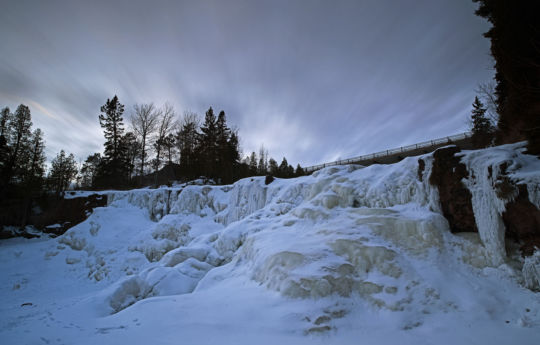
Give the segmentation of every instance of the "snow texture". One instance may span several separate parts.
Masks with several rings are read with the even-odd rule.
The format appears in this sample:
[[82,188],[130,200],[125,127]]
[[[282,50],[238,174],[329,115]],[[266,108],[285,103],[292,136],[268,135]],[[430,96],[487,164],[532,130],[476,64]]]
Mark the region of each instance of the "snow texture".
[[533,290],[539,288],[540,252],[524,261],[512,252],[507,252],[500,216],[512,195],[499,196],[494,189],[503,163],[511,180],[527,184],[531,200],[538,202],[538,160],[522,154],[520,145],[465,152],[461,158],[472,174],[464,182],[472,192],[474,212],[481,233],[451,234],[446,220],[441,214],[437,190],[428,184],[433,160],[431,155],[422,156],[426,166],[419,179],[417,156],[393,165],[337,166],[320,170],[309,176],[288,180],[278,179],[265,186],[264,177],[247,178],[229,186],[186,185],[127,191],[106,191],[108,207],[96,208],[89,218],[55,239],[13,239],[0,242],[0,268],[5,276],[0,285],[0,333],[4,343],[144,344],[148,343],[227,344],[254,343],[323,344],[376,343],[429,344],[481,343],[500,344],[535,344],[540,336],[540,298]]

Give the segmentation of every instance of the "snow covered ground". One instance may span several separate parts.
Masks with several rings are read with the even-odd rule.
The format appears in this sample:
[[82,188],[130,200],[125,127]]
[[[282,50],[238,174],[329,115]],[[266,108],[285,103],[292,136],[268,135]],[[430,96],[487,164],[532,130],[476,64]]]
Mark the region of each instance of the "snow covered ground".
[[324,344],[538,344],[540,337],[540,294],[525,287],[527,280],[534,283],[540,271],[540,253],[525,265],[513,244],[504,242],[497,220],[505,205],[483,185],[490,176],[483,171],[506,160],[514,163],[507,170],[515,179],[527,184],[531,201],[539,203],[540,162],[520,153],[520,144],[496,148],[466,152],[462,159],[475,174],[465,181],[472,192],[474,210],[480,233],[451,234],[440,211],[437,191],[428,184],[432,155],[422,156],[426,164],[421,180],[418,175],[418,158],[408,158],[395,165],[330,167],[302,178],[275,181],[266,186],[262,177],[244,179],[230,186],[190,186],[117,192],[107,191],[108,207],[99,208],[85,221],[58,238],[16,239],[0,241],[0,343],[5,344]]

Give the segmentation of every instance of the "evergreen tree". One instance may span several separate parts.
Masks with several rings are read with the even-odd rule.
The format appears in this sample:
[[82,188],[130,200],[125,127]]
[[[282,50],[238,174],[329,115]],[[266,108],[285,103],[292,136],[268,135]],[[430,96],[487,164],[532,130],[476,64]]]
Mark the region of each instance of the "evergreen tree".
[[283,159],[280,165],[279,166],[278,172],[278,176],[281,177],[285,178],[290,177],[289,174],[289,165],[285,157],[283,157]]
[[277,162],[272,158],[270,158],[268,162],[268,170],[270,175],[277,176],[279,175],[279,168]]
[[70,184],[77,174],[77,164],[73,154],[66,156],[65,150],[61,150],[59,154],[52,160],[51,165],[51,169],[48,176],[49,184],[55,193],[57,197],[61,196],[68,188]]
[[222,109],[218,115],[216,123],[216,160],[218,168],[218,177],[222,179],[224,178],[224,175],[229,175],[230,169],[229,159],[227,156],[229,149],[228,143],[230,138],[231,132],[226,123],[226,116],[224,111]]
[[196,116],[186,115],[185,113],[184,118],[184,122],[176,137],[177,146],[180,152],[180,166],[185,175],[190,178],[196,177],[198,168],[196,167],[197,163],[197,159],[196,154],[198,150],[198,139],[200,135],[197,130],[197,125]]
[[162,145],[166,154],[167,162],[168,165],[172,165],[173,161],[173,157],[175,153],[176,142],[175,141],[175,136],[173,133],[169,133],[162,141]]
[[301,176],[305,175],[304,169],[300,166],[300,164],[297,165],[294,175],[295,174],[297,176]]
[[2,109],[0,117],[0,175],[2,178],[0,185],[4,184],[3,180],[6,166],[7,167],[10,156],[9,153],[8,138],[9,140],[8,129],[8,125],[11,119],[12,114],[10,112],[10,108],[6,107]]
[[28,148],[28,150],[25,155],[26,159],[23,180],[24,178],[24,183],[29,193],[39,190],[42,186],[45,169],[45,147],[42,130],[38,128],[32,134]]
[[99,115],[100,124],[104,131],[105,141],[104,155],[100,173],[102,186],[111,187],[118,187],[124,184],[128,169],[124,163],[126,155],[125,150],[125,146],[121,145],[124,128],[123,119],[122,115],[124,111],[124,106],[119,101],[116,95],[111,99],[107,99],[106,104],[101,107],[102,114]]
[[257,175],[257,166],[258,168],[257,156],[255,152],[252,152],[248,160],[249,170],[251,176],[253,176]]
[[533,154],[540,155],[540,66],[540,51],[539,47],[540,39],[540,24],[539,15],[540,7],[538,1],[479,0],[472,0],[479,3],[476,14],[487,19],[493,26],[483,35],[491,40],[491,53],[495,62],[495,72],[497,104],[497,110],[499,115],[497,139],[499,143],[515,142],[528,138],[528,151]]
[[473,134],[472,138],[473,144],[476,148],[486,147],[491,143],[493,134],[493,128],[490,121],[486,116],[486,109],[480,100],[475,96],[471,118],[472,126],[471,130]]
[[83,164],[80,172],[81,176],[81,187],[87,189],[96,187],[96,179],[98,175],[98,170],[101,164],[101,157],[100,153],[94,153],[93,155],[89,155]]
[[259,160],[257,169],[258,171],[258,175],[266,175],[268,171],[268,152],[264,147],[262,144],[259,150]]
[[4,184],[8,184],[14,176],[17,180],[19,183],[22,179],[23,168],[24,162],[24,157],[21,153],[27,151],[30,141],[32,124],[30,110],[27,106],[20,104],[17,108],[15,113],[7,123],[7,144],[9,147],[9,156],[4,171]]
[[224,183],[232,183],[241,176],[241,172],[239,171],[240,165],[240,151],[239,144],[238,135],[236,131],[231,131],[229,139],[227,143],[227,150],[226,154],[227,162],[227,168],[228,174],[224,178]]
[[217,143],[217,120],[212,108],[211,106],[205,115],[205,120],[200,129],[201,132],[199,136],[197,152],[200,163],[201,173],[208,177],[215,177],[216,173],[218,156]]
[[139,155],[141,150],[141,143],[137,139],[133,132],[128,132],[122,137],[121,141],[123,149],[122,151],[124,154],[123,159],[123,163],[126,167],[127,178],[130,182],[134,174],[135,168],[135,163],[136,159]]

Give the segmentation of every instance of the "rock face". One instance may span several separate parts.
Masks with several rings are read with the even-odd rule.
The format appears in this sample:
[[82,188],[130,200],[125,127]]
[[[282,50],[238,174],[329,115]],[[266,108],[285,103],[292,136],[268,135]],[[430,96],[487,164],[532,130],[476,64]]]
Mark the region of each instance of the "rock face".
[[62,234],[69,228],[82,222],[87,219],[95,207],[102,207],[107,205],[107,197],[103,195],[94,194],[84,197],[58,199],[51,197],[43,197],[33,201],[34,206],[26,221],[23,221],[24,200],[12,200],[10,207],[3,212],[0,218],[0,239],[15,237],[23,237],[28,238],[37,237],[41,234],[37,231],[27,232],[22,225],[30,225],[39,230],[45,233],[50,233],[57,236]]
[[[33,215],[30,218],[30,224],[46,233],[52,233],[56,235],[63,234],[67,229],[80,223],[87,219],[95,207],[102,207],[107,205],[107,199],[104,195],[93,194],[86,197],[80,197],[68,199],[63,199],[53,202],[49,202],[47,206],[41,214]],[[53,224],[57,224],[60,226],[48,227]]]
[[506,205],[506,210],[503,214],[503,220],[506,227],[506,232],[507,236],[516,239],[522,243],[521,249],[524,256],[529,256],[533,254],[535,247],[540,248],[540,211],[535,205],[530,202],[528,192],[525,185],[517,185],[519,193],[517,197]]
[[[529,178],[524,179],[514,173],[521,168],[523,156],[518,156],[519,149],[517,145],[515,153],[510,154],[508,150],[492,148],[493,154],[482,153],[482,150],[461,153],[458,147],[445,147],[433,152],[433,164],[429,182],[438,189],[442,213],[448,221],[452,232],[479,232],[485,246],[490,244],[500,249],[502,259],[504,255],[504,238],[510,238],[520,244],[522,255],[526,257],[534,254],[536,248],[540,248],[540,209],[535,201],[539,182]],[[424,170],[424,162],[419,159],[419,178]]]
[[[462,232],[478,232],[472,207],[471,196],[470,192],[462,182],[462,179],[467,177],[468,173],[465,165],[461,163],[459,158],[454,155],[461,151],[458,147],[453,146],[439,149],[433,153],[434,160],[429,182],[438,188],[442,212],[444,216],[449,222],[450,228],[453,233]],[[423,162],[418,165],[423,171]],[[419,177],[421,173],[419,169]]]

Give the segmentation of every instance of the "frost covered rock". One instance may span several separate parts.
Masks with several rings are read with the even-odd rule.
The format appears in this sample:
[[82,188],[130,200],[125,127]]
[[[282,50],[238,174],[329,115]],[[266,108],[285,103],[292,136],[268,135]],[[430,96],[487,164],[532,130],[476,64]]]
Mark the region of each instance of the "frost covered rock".
[[540,290],[540,250],[537,249],[534,254],[526,258],[522,270],[525,283],[526,287],[533,290]]

